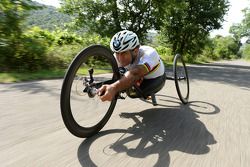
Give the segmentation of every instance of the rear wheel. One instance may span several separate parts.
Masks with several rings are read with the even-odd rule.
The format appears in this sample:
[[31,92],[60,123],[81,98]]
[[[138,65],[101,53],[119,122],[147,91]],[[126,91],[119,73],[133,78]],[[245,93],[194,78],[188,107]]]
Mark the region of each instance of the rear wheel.
[[189,81],[187,69],[184,61],[180,54],[176,54],[175,58],[174,59],[174,64],[173,68],[175,84],[177,92],[178,95],[183,104],[187,104],[188,103],[189,93]]
[[96,94],[97,89],[101,87],[104,84],[110,84],[118,80],[120,76],[118,70],[117,63],[110,50],[100,45],[94,45],[85,49],[78,54],[72,62],[67,71],[63,83],[61,93],[61,99],[60,103],[61,107],[61,112],[64,123],[68,130],[74,135],[78,137],[89,137],[99,132],[107,122],[111,115],[114,109],[117,100],[117,96],[110,102],[102,102]]

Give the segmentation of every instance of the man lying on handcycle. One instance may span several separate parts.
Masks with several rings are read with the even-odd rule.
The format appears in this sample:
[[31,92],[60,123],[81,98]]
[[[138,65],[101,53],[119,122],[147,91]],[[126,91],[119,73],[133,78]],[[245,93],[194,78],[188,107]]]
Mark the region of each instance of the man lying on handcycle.
[[[139,40],[137,36],[133,31],[124,30],[115,34],[112,38],[110,43],[110,47],[113,52],[117,62],[118,67],[126,69],[121,79],[112,84],[108,85],[104,85],[98,90],[98,94],[102,101],[111,101],[116,94],[121,91],[125,90],[129,97],[134,98],[141,97],[142,94],[138,92],[138,87],[144,95],[143,97],[152,96],[157,92],[164,86],[165,82],[165,68],[163,63],[160,57],[154,48],[147,46],[140,46]],[[136,87],[137,89],[133,89]]]

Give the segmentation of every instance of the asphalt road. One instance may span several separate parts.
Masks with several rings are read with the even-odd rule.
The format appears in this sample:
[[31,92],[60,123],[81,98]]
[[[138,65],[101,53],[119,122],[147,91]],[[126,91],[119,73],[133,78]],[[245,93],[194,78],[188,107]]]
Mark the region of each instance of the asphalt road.
[[60,112],[59,99],[62,80],[47,80],[9,84],[0,84],[0,167],[10,166],[21,167],[27,166],[32,167],[63,167],[68,166],[77,167],[86,166],[121,167],[150,166],[161,167],[173,166],[180,167],[250,167],[250,64],[242,61],[225,61],[210,64],[189,66],[189,72],[191,81],[190,104],[182,105],[178,99],[173,81],[167,81],[165,87],[157,94],[158,106],[143,102],[138,99],[119,100],[111,118],[102,131],[97,135],[89,139],[76,138],[68,132],[63,123]]

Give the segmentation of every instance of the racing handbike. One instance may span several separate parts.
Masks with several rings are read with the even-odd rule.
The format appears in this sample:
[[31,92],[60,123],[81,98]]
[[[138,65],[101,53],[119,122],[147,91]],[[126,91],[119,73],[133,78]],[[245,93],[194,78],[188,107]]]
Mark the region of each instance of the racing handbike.
[[[115,107],[118,99],[124,99],[129,96],[128,91],[121,91],[109,102],[102,102],[97,94],[97,90],[104,84],[112,84],[121,78],[124,73],[123,68],[119,68],[111,50],[101,45],[91,45],[77,54],[67,69],[62,85],[60,101],[61,113],[66,128],[75,136],[85,138],[90,137],[98,133],[104,126],[110,118]],[[174,80],[178,96],[183,104],[188,103],[189,93],[189,81],[187,68],[181,54],[176,54],[174,58],[172,75],[166,75],[166,80]],[[140,98],[145,100],[149,97],[134,84],[133,88],[140,94]],[[157,103],[154,92],[151,95],[152,104],[157,106]]]

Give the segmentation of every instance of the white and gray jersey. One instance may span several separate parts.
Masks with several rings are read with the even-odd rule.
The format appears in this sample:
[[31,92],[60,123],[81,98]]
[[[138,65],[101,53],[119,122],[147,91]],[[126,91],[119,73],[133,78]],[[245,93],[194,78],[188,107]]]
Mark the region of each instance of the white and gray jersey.
[[[132,64],[129,65],[124,68],[129,69],[137,65],[144,65],[148,72],[144,77],[146,79],[152,79],[163,75],[165,71],[164,65],[158,54],[155,49],[149,46],[140,46],[139,51],[139,53],[137,57]],[[118,62],[118,66],[119,66],[119,62],[117,61]]]

